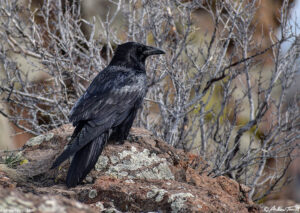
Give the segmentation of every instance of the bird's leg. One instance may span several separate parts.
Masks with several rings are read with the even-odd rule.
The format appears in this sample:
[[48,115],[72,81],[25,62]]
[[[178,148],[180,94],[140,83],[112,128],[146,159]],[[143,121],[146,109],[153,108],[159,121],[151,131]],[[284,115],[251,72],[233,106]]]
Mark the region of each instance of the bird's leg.
[[126,141],[120,138],[111,137],[108,142],[111,144],[118,145],[123,145],[125,142]]

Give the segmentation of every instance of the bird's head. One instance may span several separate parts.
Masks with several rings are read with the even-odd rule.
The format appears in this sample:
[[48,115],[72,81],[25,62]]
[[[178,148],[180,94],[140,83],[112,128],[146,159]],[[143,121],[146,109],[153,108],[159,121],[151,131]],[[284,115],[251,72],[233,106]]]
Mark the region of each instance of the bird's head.
[[145,65],[145,61],[148,56],[161,54],[165,54],[166,53],[162,50],[155,47],[149,46],[144,45],[136,42],[127,42],[118,46],[112,59],[111,64],[112,65],[126,66],[133,67],[144,67]]

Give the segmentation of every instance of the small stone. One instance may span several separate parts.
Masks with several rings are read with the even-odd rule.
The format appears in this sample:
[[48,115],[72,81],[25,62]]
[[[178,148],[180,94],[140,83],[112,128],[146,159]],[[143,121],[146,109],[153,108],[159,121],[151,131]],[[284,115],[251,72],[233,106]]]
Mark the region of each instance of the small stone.
[[45,135],[40,135],[32,138],[27,141],[25,145],[28,146],[36,146],[41,144],[45,141],[49,141],[54,137],[54,133],[49,133]]
[[121,212],[114,208],[107,208],[109,209],[105,209],[104,212],[105,213],[119,213]]
[[135,183],[133,180],[129,179],[124,181],[126,182],[124,183],[130,183],[128,184]]
[[89,198],[91,198],[92,199],[96,197],[97,195],[97,190],[93,189],[91,191],[90,189],[89,196],[88,194]]
[[43,136],[45,135],[40,135],[36,137],[34,137],[32,138],[27,141],[25,145],[28,146],[35,146],[39,145],[43,142],[45,137]]
[[93,178],[91,176],[87,176],[85,179],[87,183],[92,183],[93,182]]
[[95,205],[102,211],[105,209],[103,204],[99,201],[98,202],[97,201]]

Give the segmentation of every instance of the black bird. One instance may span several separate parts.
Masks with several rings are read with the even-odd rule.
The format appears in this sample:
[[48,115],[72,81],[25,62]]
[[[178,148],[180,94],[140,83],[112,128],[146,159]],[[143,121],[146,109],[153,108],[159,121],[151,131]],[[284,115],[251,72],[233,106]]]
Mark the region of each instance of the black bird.
[[51,167],[54,168],[58,166],[70,156],[74,155],[67,174],[66,183],[67,187],[73,187],[80,183],[94,167],[107,141],[112,140],[122,143],[127,137],[138,109],[139,109],[146,94],[147,88],[145,61],[149,55],[164,54],[164,51],[154,47],[148,46],[134,42],[128,42],[118,46],[110,63],[107,67],[96,76],[86,91],[77,101],[71,110],[69,118],[75,128],[70,143],[60,156],[56,160]]

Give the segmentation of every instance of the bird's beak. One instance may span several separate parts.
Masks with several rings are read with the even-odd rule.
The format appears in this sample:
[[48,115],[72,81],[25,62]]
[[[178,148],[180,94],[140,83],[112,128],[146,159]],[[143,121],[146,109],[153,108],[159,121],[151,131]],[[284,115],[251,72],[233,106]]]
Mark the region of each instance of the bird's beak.
[[165,53],[164,51],[160,49],[155,47],[147,46],[146,50],[144,51],[144,55],[148,56],[153,55],[161,54],[165,54]]

